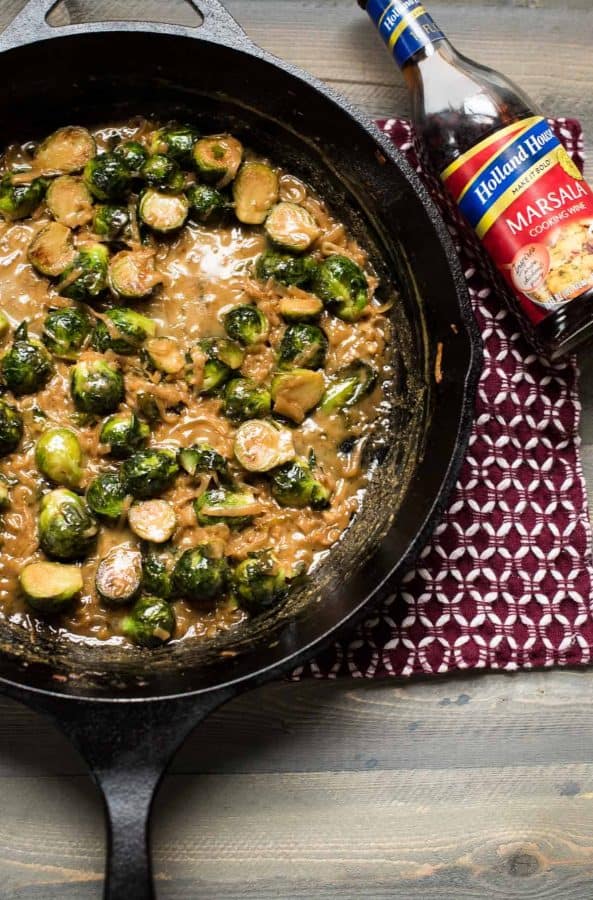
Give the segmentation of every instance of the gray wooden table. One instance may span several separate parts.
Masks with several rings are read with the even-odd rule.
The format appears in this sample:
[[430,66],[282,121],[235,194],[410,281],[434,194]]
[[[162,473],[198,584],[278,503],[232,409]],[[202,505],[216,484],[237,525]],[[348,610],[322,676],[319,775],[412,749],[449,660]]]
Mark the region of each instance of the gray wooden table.
[[[426,900],[519,900],[579,900],[593,896],[593,670],[481,676],[372,684],[351,681],[268,686],[228,705],[195,733],[176,759],[157,800],[153,840],[159,899],[318,900],[322,898]],[[2,700],[0,712],[0,900],[90,900],[101,896],[104,837],[100,801],[80,759],[52,726],[15,703]],[[510,74],[551,114],[579,115],[593,145],[592,58],[593,13],[590,0],[487,0],[435,2],[428,4],[463,51]],[[368,23],[351,0],[228,0],[228,6],[256,42],[318,74],[373,115],[405,113],[407,105],[401,82]],[[192,20],[190,8],[180,0],[69,0],[69,9],[77,22],[123,12],[144,19]],[[593,364],[583,357],[585,466],[593,485]],[[0,23],[4,25],[23,4],[23,0],[1,0]],[[56,24],[68,20],[62,6],[52,14]]]

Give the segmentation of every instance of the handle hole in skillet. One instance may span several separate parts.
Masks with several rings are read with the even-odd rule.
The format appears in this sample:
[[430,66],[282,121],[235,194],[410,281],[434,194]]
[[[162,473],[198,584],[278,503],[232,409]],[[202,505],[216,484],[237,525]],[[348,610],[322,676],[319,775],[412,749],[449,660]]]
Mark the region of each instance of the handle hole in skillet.
[[55,27],[105,21],[128,21],[151,22],[188,27],[199,27],[204,20],[190,0],[169,0],[165,3],[161,0],[65,0],[59,0],[47,15],[46,20],[49,25]]

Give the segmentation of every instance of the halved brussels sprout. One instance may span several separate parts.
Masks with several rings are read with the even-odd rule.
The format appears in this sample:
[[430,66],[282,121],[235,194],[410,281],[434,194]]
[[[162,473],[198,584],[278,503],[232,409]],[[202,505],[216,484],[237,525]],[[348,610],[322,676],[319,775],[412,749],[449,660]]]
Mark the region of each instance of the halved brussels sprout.
[[265,315],[254,305],[245,304],[234,307],[225,314],[223,320],[224,327],[229,337],[246,346],[254,345],[264,340],[269,332],[269,324]]
[[45,194],[47,186],[46,180],[42,178],[33,179],[30,183],[19,183],[13,184],[12,175],[7,173],[0,181],[0,216],[9,221],[24,218],[30,216],[40,204]]
[[325,413],[332,413],[352,406],[371,392],[377,381],[377,373],[370,365],[361,361],[356,361],[341,369],[332,377],[330,385],[325,393],[320,406],[320,410]]
[[233,573],[232,578],[233,593],[241,608],[254,615],[272,607],[285,597],[288,589],[286,575],[271,550],[265,550],[249,554],[247,558],[238,564]]
[[310,256],[297,257],[287,254],[283,254],[271,251],[267,251],[259,256],[255,265],[255,273],[257,278],[263,281],[273,280],[286,286],[295,286],[303,288],[311,284],[317,270],[317,262]]
[[288,326],[283,335],[279,350],[279,361],[282,366],[293,365],[300,368],[318,369],[323,367],[328,348],[328,340],[325,334],[318,326],[305,323],[296,323]]
[[19,583],[27,601],[32,608],[39,612],[47,614],[59,613],[69,606],[77,595],[81,593],[83,586],[83,581],[81,571],[79,567],[53,562],[39,561],[28,564],[24,567],[19,576]]
[[226,134],[203,137],[195,143],[192,149],[194,164],[204,181],[216,183],[218,187],[225,187],[235,178],[243,157],[243,146],[235,137]]
[[182,190],[184,185],[185,179],[181,173],[179,165],[173,158],[162,155],[154,155],[147,158],[140,171],[140,175],[146,182],[150,186],[164,190]]
[[199,134],[196,129],[188,125],[172,124],[158,130],[153,136],[150,145],[151,153],[167,155],[184,164],[191,163],[193,146],[199,138]]
[[161,233],[169,233],[182,227],[186,221],[189,209],[189,204],[184,194],[169,194],[150,188],[142,194],[139,205],[139,215],[142,222],[154,231]]
[[349,322],[355,322],[361,317],[368,303],[368,282],[364,271],[350,258],[337,254],[327,258],[319,265],[313,281],[313,287],[315,292],[322,300],[326,306],[340,318]]
[[172,338],[163,337],[161,338],[152,338],[146,342],[145,348],[150,363],[156,370],[161,372],[166,375],[175,375],[182,371],[185,365],[185,359],[177,341]]
[[80,484],[82,477],[83,454],[77,435],[68,429],[64,428],[51,428],[44,432],[36,444],[35,458],[38,469],[43,475],[55,484],[77,489]]
[[113,364],[98,358],[81,361],[74,366],[71,373],[71,392],[74,403],[78,411],[94,415],[105,415],[115,411],[124,398],[124,381],[121,371]]
[[9,404],[4,400],[0,399],[0,456],[5,456],[15,451],[18,447],[22,438],[24,427],[23,419],[21,414],[16,408]]
[[103,244],[96,242],[88,242],[78,248],[78,252],[70,266],[62,274],[62,278],[57,287],[58,292],[62,295],[74,300],[82,302],[91,302],[102,294],[107,285],[107,276],[109,257],[109,251]]
[[314,478],[308,463],[304,460],[298,459],[281,466],[271,473],[271,485],[272,495],[281,506],[286,507],[302,508],[308,506],[315,510],[324,510],[330,505],[330,491]]
[[194,502],[194,509],[198,523],[203,526],[224,524],[231,528],[241,528],[251,524],[253,517],[260,513],[261,509],[254,496],[246,486],[220,487],[208,490],[201,494]]
[[102,332],[94,341],[94,345],[100,347],[103,351],[109,348],[120,355],[130,355],[136,353],[148,338],[154,337],[156,330],[156,321],[126,307],[115,307],[107,311],[103,325],[107,332],[106,336]]
[[140,552],[131,548],[123,546],[116,546],[99,562],[95,578],[96,591],[107,606],[116,607],[130,603],[139,592],[142,580],[142,557]]
[[125,163],[114,153],[105,153],[91,159],[85,166],[83,175],[85,183],[91,193],[96,199],[104,201],[123,197],[130,186],[130,173]]
[[123,620],[122,627],[123,634],[134,643],[140,646],[148,648],[155,648],[169,641],[175,632],[175,614],[171,605],[165,600],[159,597],[147,595],[139,598],[136,602],[130,614]]
[[52,181],[47,189],[46,200],[48,209],[56,221],[70,228],[76,228],[87,224],[93,217],[92,197],[87,187],[81,179],[68,175],[63,175]]
[[323,310],[323,304],[321,300],[314,295],[304,293],[300,296],[287,296],[282,298],[279,303],[279,312],[284,319],[289,322],[310,322],[318,318]]
[[124,458],[144,445],[150,436],[150,429],[148,425],[140,420],[133,412],[122,412],[109,417],[102,425],[99,437],[100,443],[110,446],[110,452],[113,456]]
[[215,599],[223,595],[227,587],[229,575],[228,565],[225,559],[215,556],[209,544],[202,544],[184,552],[176,564],[172,574],[172,588],[175,596],[182,597],[191,602],[201,602]]
[[237,422],[249,419],[266,417],[271,412],[271,397],[268,389],[248,378],[234,378],[226,385],[223,398],[222,411],[230,419]]
[[281,372],[274,376],[271,387],[271,392],[274,413],[300,424],[304,421],[306,414],[318,404],[323,396],[325,388],[325,380],[322,372],[309,369],[296,368],[285,372]]
[[7,388],[17,396],[35,393],[43,388],[53,373],[54,369],[50,354],[42,343],[35,339],[29,337],[27,323],[23,322],[15,331],[13,342],[0,361],[0,368],[3,380]]
[[170,572],[165,562],[154,553],[150,553],[143,559],[143,568],[142,587],[145,592],[166,599],[170,597],[172,592]]
[[270,166],[264,163],[251,161],[245,163],[240,169],[233,186],[233,196],[235,204],[235,215],[240,222],[250,225],[261,225],[265,220],[270,210],[278,200],[279,186],[279,180],[277,172]]
[[138,176],[143,165],[148,157],[148,153],[144,146],[139,142],[134,140],[128,140],[118,145],[113,151],[113,155],[122,161],[130,174],[133,176]]
[[47,224],[38,231],[30,243],[28,250],[28,260],[38,272],[49,277],[57,277],[61,275],[71,266],[76,255],[72,239],[72,233],[70,229],[61,223],[55,221]]
[[82,348],[86,345],[93,328],[93,323],[89,315],[84,309],[76,307],[68,307],[51,310],[44,321],[42,339],[46,346],[54,355],[64,359],[76,359]]
[[109,241],[113,241],[120,237],[122,233],[129,223],[129,215],[128,211],[125,207],[103,204],[95,207],[92,225],[93,232]]
[[108,274],[108,283],[111,290],[116,296],[126,299],[139,299],[147,297],[153,292],[154,288],[162,282],[162,277],[156,269],[154,252],[149,249],[122,251],[114,256],[109,263]]
[[66,126],[57,130],[42,142],[35,153],[34,162],[36,168],[47,173],[63,173],[67,174],[79,171],[95,156],[96,150],[95,140],[87,129],[77,126]]
[[265,221],[265,230],[271,241],[279,247],[297,253],[307,251],[320,235],[321,231],[312,215],[303,207],[293,202],[281,202],[273,207]]
[[244,361],[244,352],[238,343],[222,338],[205,338],[198,343],[199,348],[207,357],[203,372],[203,379],[200,392],[206,394],[214,392],[230,378],[234,371],[238,370]]
[[81,497],[66,488],[58,488],[45,495],[41,501],[38,528],[40,547],[48,556],[66,560],[80,558],[86,554],[94,542],[98,533],[98,524]]
[[212,473],[218,475],[221,480],[226,481],[231,481],[228,465],[228,461],[219,453],[204,442],[195,446],[181,449],[178,456],[178,461],[181,468],[187,473],[192,476],[203,473]]
[[175,531],[177,524],[175,510],[171,504],[161,499],[152,499],[132,504],[128,514],[128,524],[132,531],[141,539],[156,544],[164,543],[171,539]]
[[116,522],[123,516],[127,492],[118,473],[103,473],[95,478],[89,486],[86,497],[87,503],[94,514],[111,522]]
[[296,454],[291,431],[275,423],[261,420],[252,420],[242,423],[236,433],[234,443],[234,454],[240,464],[249,472],[266,472],[294,458]]
[[230,204],[226,197],[223,193],[209,185],[195,184],[189,187],[187,191],[187,195],[190,207],[190,214],[200,222],[206,222],[212,214],[227,208]]
[[121,471],[121,478],[127,492],[138,499],[149,499],[161,493],[170,487],[179,471],[175,452],[167,448],[139,451],[124,461]]

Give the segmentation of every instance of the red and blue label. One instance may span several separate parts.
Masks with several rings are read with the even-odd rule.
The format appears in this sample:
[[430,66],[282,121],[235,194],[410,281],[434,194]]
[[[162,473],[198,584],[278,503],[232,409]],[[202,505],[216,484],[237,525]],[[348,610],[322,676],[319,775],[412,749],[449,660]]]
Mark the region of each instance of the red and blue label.
[[436,42],[444,39],[444,35],[418,0],[368,0],[366,9],[379,31],[384,41],[391,51],[398,65],[402,66],[419,51]]
[[569,301],[593,289],[593,192],[545,119],[535,116],[514,123],[487,138],[453,162],[442,174],[443,181],[501,272],[514,291],[531,321],[536,324]]

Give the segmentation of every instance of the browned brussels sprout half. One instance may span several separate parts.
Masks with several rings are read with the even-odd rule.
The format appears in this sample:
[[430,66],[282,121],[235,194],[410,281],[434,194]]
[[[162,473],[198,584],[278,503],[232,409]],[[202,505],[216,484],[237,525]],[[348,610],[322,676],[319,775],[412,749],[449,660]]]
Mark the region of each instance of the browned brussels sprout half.
[[72,264],[76,255],[73,243],[71,229],[56,221],[48,223],[38,231],[28,247],[28,260],[38,272],[48,277],[60,277]]
[[90,222],[93,217],[92,197],[85,183],[79,178],[68,175],[63,175],[52,181],[47,191],[46,202],[49,210],[56,221],[70,228],[80,227]]
[[96,150],[95,140],[87,129],[77,126],[67,126],[57,130],[39,145],[34,158],[35,167],[46,174],[72,173],[82,170],[89,161],[95,156]]
[[29,605],[38,612],[45,614],[56,614],[61,612],[71,605],[76,596],[80,594],[83,588],[83,582],[81,570],[77,566],[45,561],[39,561],[28,564],[24,567],[19,576],[19,583],[22,591]]

